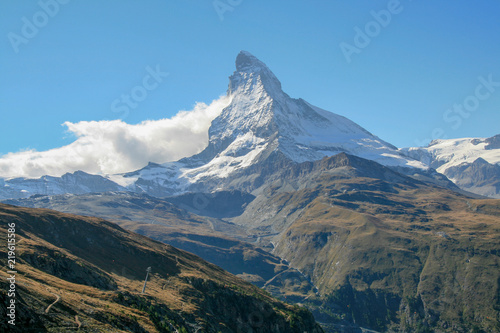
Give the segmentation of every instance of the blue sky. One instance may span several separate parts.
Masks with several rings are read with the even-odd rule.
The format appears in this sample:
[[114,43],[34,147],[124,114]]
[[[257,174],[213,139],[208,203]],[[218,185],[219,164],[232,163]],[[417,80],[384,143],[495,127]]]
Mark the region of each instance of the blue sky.
[[[196,102],[209,103],[225,93],[229,76],[234,70],[234,60],[240,50],[247,50],[267,64],[280,80],[284,89],[291,97],[302,98],[324,109],[346,116],[385,140],[399,147],[427,144],[432,138],[487,137],[500,133],[500,2],[444,1],[400,0],[368,1],[176,0],[120,0],[96,1],[42,0],[38,1],[1,1],[0,6],[0,123],[0,155],[27,150],[43,151],[70,144],[75,138],[62,123],[69,122],[111,120],[120,118],[128,124],[173,117],[179,110],[192,110]],[[112,103],[143,83],[149,69],[169,73],[158,82],[150,81],[146,96],[125,114],[112,107]],[[368,35],[369,42],[360,43],[359,30]],[[346,57],[346,44],[358,50]],[[25,26],[36,23],[34,32]],[[43,3],[50,14],[43,14]],[[378,24],[373,14],[380,15]],[[219,4],[219,13],[213,3]]]

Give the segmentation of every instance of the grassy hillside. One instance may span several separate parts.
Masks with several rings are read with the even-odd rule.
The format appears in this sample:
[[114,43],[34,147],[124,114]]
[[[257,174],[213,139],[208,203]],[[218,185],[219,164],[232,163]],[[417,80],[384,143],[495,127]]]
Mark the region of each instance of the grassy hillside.
[[[82,332],[251,332],[321,332],[308,310],[279,302],[260,289],[191,254],[124,230],[112,223],[96,218],[82,217],[45,210],[0,205],[0,214],[2,242],[6,244],[7,227],[11,222],[16,224],[16,326],[12,327],[6,321],[6,307],[2,306],[0,330],[24,332],[70,332],[78,330]],[[2,264],[0,294],[4,305],[9,300],[7,296],[6,247],[1,247]],[[147,266],[152,268],[145,295],[141,293]]]
[[[352,323],[382,331],[415,332],[500,332],[500,201],[473,199],[442,188],[403,178],[398,181],[388,170],[385,176],[366,177],[361,165],[346,164],[322,171],[307,179],[307,183],[297,180],[298,190],[284,192],[282,186],[267,192],[266,203],[259,210],[274,209],[275,213],[270,220],[261,219],[257,224],[261,227],[269,224],[280,233],[272,239],[276,245],[274,253],[287,260],[311,279],[322,295],[310,300],[309,306],[316,310],[316,317],[339,324]],[[276,215],[281,217],[282,224],[275,223]],[[371,167],[372,174],[377,173],[376,167]]]
[[[210,216],[202,216],[188,211],[194,206],[201,208],[196,203],[201,195],[188,194],[172,198],[162,199],[126,192],[110,192],[79,195],[44,196],[38,195],[27,199],[7,200],[6,203],[18,206],[37,208],[48,208],[67,213],[99,217],[113,222],[126,229],[195,254],[212,263],[260,287],[264,287],[275,296],[291,299],[304,298],[313,293],[313,287],[304,276],[290,267],[280,258],[257,246],[258,236],[247,233],[244,227]],[[246,196],[234,191],[205,195],[201,197],[206,199],[204,211],[212,215],[222,214],[227,206],[235,202],[235,207],[241,207]],[[167,200],[180,201],[179,206],[174,205]],[[229,199],[233,194],[237,200]]]

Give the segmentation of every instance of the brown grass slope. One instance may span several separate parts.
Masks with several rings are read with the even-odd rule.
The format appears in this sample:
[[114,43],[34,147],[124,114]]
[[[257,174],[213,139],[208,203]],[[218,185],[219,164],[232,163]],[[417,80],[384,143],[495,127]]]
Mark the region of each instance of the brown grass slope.
[[[382,331],[415,332],[500,332],[500,200],[484,200],[474,199],[437,186],[427,184],[397,173],[376,163],[343,154],[312,163],[305,163],[287,171],[258,197],[237,221],[255,228],[269,228],[277,236],[270,235],[276,247],[273,253],[284,258],[310,278],[322,294],[310,303],[319,320],[329,320],[335,323],[354,323]],[[263,211],[273,212],[264,216]]]
[[[251,243],[257,241],[257,236],[247,234],[243,227],[214,217],[198,215],[189,211],[200,207],[197,200],[203,199],[204,210],[214,215],[223,213],[227,207],[233,204],[237,207],[241,206],[245,195],[235,191],[212,194],[188,194],[173,198],[178,201],[183,199],[179,207],[163,199],[127,192],[115,192],[74,195],[69,194],[54,196],[36,195],[26,199],[8,200],[4,202],[11,205],[35,208],[48,208],[65,213],[99,217],[115,223],[126,229],[195,254],[212,263],[260,287],[266,286],[266,289],[276,296],[294,296],[298,290],[301,299],[314,292],[313,287],[306,279],[287,265],[279,258]],[[282,280],[282,276],[293,276],[293,279]],[[234,195],[236,200],[229,199]]]
[[[125,230],[112,223],[96,218],[76,216],[43,209],[22,208],[0,204],[0,233],[5,245],[8,223],[16,223],[16,283],[17,287],[16,304],[16,327],[6,324],[5,306],[2,306],[0,330],[18,332],[150,332],[322,332],[310,313],[306,310],[279,302],[260,289],[191,254]],[[0,294],[2,304],[7,304],[6,246],[0,249],[2,262]],[[147,266],[152,268],[145,295],[141,292]]]

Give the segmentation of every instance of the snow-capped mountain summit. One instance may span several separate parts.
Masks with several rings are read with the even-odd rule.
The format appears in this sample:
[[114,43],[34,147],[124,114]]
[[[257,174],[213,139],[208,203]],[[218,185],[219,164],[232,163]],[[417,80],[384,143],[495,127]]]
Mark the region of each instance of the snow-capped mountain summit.
[[248,52],[242,50],[236,58],[236,71],[230,76],[227,94],[230,102],[213,121],[209,130],[209,142],[207,148],[197,155],[176,162],[149,166],[136,172],[123,175],[129,183],[133,181],[135,190],[155,195],[168,195],[189,190],[208,190],[200,184],[207,184],[209,190],[231,187],[232,178],[241,177],[246,169],[269,163],[269,159],[282,158],[294,162],[312,161],[343,152],[373,160],[388,166],[427,169],[423,164],[404,155],[395,147],[375,136],[355,123],[344,117],[318,108],[301,99],[293,99],[282,91],[280,81],[266,65]]
[[[280,81],[264,63],[246,51],[241,51],[236,58],[236,70],[229,78],[229,85],[227,90],[228,104],[212,122],[209,131],[209,144],[201,153],[173,162],[162,164],[151,163],[142,169],[129,173],[109,176],[101,180],[112,181],[133,191],[142,192],[157,196],[165,196],[190,191],[211,191],[221,189],[242,189],[251,191],[262,184],[265,180],[264,174],[272,174],[274,168],[307,161],[313,161],[342,152],[372,160],[384,165],[393,167],[425,170],[429,169],[424,164],[405,155],[395,147],[379,138],[345,117],[318,108],[301,99],[294,99],[283,92]],[[30,189],[21,196],[37,194]]]
[[209,132],[209,151],[221,153],[230,146],[232,153],[247,149],[251,146],[255,147],[262,145],[263,140],[269,145],[274,146],[295,162],[311,161],[340,152],[345,152],[376,160],[382,164],[403,166],[407,165],[416,166],[419,164],[402,157],[395,147],[373,135],[358,125],[346,118],[313,106],[301,99],[291,99],[281,88],[281,83],[267,66],[248,52],[242,50],[236,60],[236,70],[231,77],[227,94],[232,99],[230,103],[212,123]]

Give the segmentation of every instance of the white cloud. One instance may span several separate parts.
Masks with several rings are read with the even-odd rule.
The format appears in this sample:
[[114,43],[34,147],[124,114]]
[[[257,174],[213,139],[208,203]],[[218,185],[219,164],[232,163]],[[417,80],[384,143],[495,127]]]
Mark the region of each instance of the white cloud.
[[67,122],[63,124],[78,138],[72,143],[62,147],[40,152],[32,150],[6,154],[0,158],[0,178],[20,177],[37,178],[44,175],[60,176],[65,173],[80,170],[95,174],[109,174],[120,173],[135,170],[144,166],[149,162],[163,163],[176,160],[199,152],[208,145],[208,129],[211,122],[229,102],[228,97],[224,96],[208,105],[198,102],[192,111],[181,111],[171,118],[144,121],[136,125],[130,125],[120,120],[106,121],[84,121],[76,123]]

